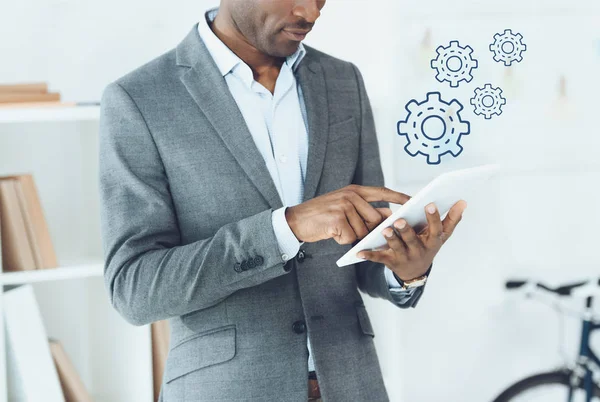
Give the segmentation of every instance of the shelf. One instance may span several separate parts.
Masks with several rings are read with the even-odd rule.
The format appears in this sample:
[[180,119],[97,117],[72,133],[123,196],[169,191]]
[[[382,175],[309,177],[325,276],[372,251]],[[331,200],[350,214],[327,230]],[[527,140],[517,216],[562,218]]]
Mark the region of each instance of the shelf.
[[100,261],[75,265],[71,265],[55,268],[37,270],[0,273],[0,284],[5,285],[12,285],[70,279],[76,279],[90,277],[101,277],[103,274],[103,263]]
[[99,120],[100,112],[100,106],[95,105],[89,106],[64,106],[20,108],[0,108],[0,123],[18,123],[41,122],[62,122],[69,121],[73,122],[80,121]]

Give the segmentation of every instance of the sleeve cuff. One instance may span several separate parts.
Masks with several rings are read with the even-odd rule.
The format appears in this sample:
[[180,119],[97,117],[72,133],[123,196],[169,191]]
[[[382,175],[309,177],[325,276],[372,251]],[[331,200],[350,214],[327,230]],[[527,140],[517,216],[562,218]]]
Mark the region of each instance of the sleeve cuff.
[[401,288],[401,285],[395,277],[392,270],[385,266],[384,273],[388,286],[391,288]]
[[[385,274],[389,287],[390,294],[394,302],[398,307],[405,308],[411,307],[415,308],[424,291],[426,284],[420,287],[407,289],[402,289],[393,272],[389,268],[385,267]],[[432,263],[425,274],[429,276],[433,265]],[[400,286],[393,286],[391,282],[393,280]]]
[[287,207],[282,207],[272,212],[272,224],[277,241],[279,249],[284,260],[288,260],[294,258],[298,252],[301,244],[295,236],[289,226],[285,217],[285,211]]

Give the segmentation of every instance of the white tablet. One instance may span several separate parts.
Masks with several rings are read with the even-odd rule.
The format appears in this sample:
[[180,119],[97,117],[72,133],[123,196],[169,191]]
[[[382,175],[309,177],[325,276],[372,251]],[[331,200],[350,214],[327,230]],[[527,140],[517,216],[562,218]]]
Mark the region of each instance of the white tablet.
[[424,208],[428,204],[432,202],[436,205],[442,218],[455,203],[462,199],[468,202],[468,196],[479,189],[482,184],[490,178],[500,169],[499,165],[486,165],[477,167],[453,171],[442,174],[432,181],[374,229],[335,263],[340,267],[364,261],[355,255],[362,250],[370,250],[388,247],[382,231],[393,224],[396,220],[402,218],[419,233],[427,224]]

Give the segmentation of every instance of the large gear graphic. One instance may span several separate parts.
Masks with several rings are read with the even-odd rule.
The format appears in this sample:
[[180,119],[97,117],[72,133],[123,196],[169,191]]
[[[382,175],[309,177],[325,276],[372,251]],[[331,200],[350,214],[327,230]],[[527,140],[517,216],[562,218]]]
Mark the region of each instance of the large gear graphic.
[[431,61],[431,67],[437,71],[436,79],[440,82],[448,81],[451,87],[458,87],[461,81],[469,82],[473,79],[472,70],[478,67],[478,61],[471,57],[473,50],[470,46],[461,47],[458,41],[451,41],[448,47],[440,46],[436,49],[437,54],[437,58]]
[[522,52],[527,51],[527,46],[522,42],[523,36],[519,33],[513,34],[511,29],[506,29],[503,34],[497,32],[494,36],[494,43],[491,44],[489,48],[494,54],[494,60],[497,62],[504,62],[505,66],[509,66],[514,62],[522,62]]
[[506,104],[506,100],[502,95],[502,89],[498,88],[493,88],[491,84],[487,83],[483,88],[476,88],[474,92],[475,93],[474,97],[470,99],[470,103],[474,106],[474,112],[477,116],[483,114],[486,119],[491,119],[493,115],[500,115],[502,112],[502,106]]
[[398,135],[407,136],[408,142],[404,149],[410,156],[414,157],[419,153],[427,157],[427,164],[436,165],[441,162],[441,156],[448,153],[456,158],[463,150],[460,141],[461,137],[470,133],[470,123],[461,119],[460,113],[464,106],[455,98],[449,103],[442,100],[439,92],[428,92],[425,101],[419,102],[413,98],[405,107],[409,113],[406,120],[397,122]]

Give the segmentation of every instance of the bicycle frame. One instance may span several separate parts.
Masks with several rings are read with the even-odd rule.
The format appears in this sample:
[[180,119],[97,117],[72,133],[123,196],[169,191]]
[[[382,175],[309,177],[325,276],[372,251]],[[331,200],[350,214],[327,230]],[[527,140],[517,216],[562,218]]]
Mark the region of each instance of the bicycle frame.
[[[600,324],[593,321],[590,317],[591,317],[593,297],[589,295],[586,299],[586,316],[583,320],[582,326],[581,339],[578,363],[584,366],[585,371],[584,380],[584,387],[586,394],[586,402],[591,402],[594,394],[593,372],[588,363],[591,360],[600,368],[600,360],[590,347],[589,341],[591,333],[596,330],[600,329]],[[569,392],[567,402],[572,402],[573,387]]]

